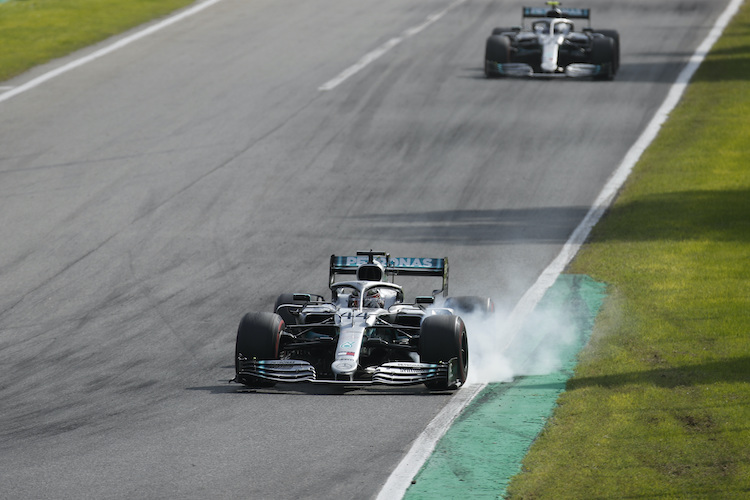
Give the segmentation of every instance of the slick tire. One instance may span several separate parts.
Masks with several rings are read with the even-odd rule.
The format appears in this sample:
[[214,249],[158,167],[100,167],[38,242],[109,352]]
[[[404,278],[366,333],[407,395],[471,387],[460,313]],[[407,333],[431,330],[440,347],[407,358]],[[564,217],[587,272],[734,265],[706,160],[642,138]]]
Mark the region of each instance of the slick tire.
[[478,314],[482,316],[487,316],[491,314],[495,311],[494,303],[491,298],[487,297],[471,296],[457,296],[453,297],[449,297],[445,300],[444,305],[447,308],[455,310],[459,315]]
[[449,385],[447,380],[424,382],[430,390],[454,390],[465,383],[468,372],[468,365],[469,357],[467,336],[465,326],[460,317],[453,315],[438,315],[427,317],[422,323],[419,342],[420,361],[427,363],[435,363],[446,362],[457,357],[457,384]]
[[236,380],[245,385],[257,387],[269,387],[275,385],[274,382],[253,377],[240,377],[239,372],[239,358],[240,354],[246,358],[262,360],[278,359],[281,334],[285,327],[283,319],[275,313],[263,312],[246,314],[241,320],[237,331],[235,355]]
[[615,30],[598,30],[598,33],[600,33],[606,37],[612,38],[614,43],[614,65],[613,72],[615,75],[619,71],[620,61],[620,39],[619,32]]
[[593,64],[601,65],[603,72],[593,78],[596,80],[612,80],[614,77],[614,39],[607,37],[597,37],[592,40],[591,60]]
[[510,41],[507,36],[499,35],[493,35],[488,38],[486,43],[485,60],[485,75],[489,78],[494,78],[502,76],[497,70],[496,65],[510,62]]

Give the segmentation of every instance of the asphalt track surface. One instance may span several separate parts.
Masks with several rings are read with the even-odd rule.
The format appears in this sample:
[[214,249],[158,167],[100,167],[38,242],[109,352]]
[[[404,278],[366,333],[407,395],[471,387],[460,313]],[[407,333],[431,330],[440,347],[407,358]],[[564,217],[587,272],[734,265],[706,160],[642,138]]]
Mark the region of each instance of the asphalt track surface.
[[[451,261],[451,293],[491,295],[501,304],[513,305],[560,249],[664,97],[672,81],[725,6],[726,1],[590,1],[595,27],[619,29],[622,40],[622,67],[615,82],[483,79],[483,42],[493,27],[518,23],[520,3],[467,0],[330,91],[318,89],[377,48],[451,5],[447,0],[369,0],[357,1],[225,0],[203,12],[0,104],[0,465],[3,497],[12,498],[366,498],[375,496],[405,451],[450,397],[416,388],[343,391],[317,386],[284,386],[256,392],[231,384],[235,328],[244,311],[269,310],[277,294],[292,291],[325,292],[328,255],[372,248],[406,256],[448,256]],[[4,84],[13,87],[60,64],[63,59]]]

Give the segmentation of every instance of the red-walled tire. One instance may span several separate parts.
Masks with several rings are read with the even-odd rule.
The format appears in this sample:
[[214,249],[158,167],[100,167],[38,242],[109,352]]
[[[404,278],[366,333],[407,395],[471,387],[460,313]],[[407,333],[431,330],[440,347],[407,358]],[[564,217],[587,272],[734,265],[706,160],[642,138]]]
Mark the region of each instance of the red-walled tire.
[[285,326],[283,319],[275,313],[263,312],[245,314],[239,325],[236,340],[235,358],[236,380],[244,385],[269,387],[275,385],[274,382],[249,376],[240,376],[239,357],[241,355],[248,359],[269,360],[278,359],[280,338]]

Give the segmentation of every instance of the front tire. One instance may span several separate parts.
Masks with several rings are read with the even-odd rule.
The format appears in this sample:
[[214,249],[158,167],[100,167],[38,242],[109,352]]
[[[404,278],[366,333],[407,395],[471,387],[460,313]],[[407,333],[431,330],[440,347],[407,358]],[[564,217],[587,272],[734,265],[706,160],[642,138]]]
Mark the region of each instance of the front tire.
[[613,72],[615,75],[619,71],[620,61],[620,38],[618,30],[598,30],[598,32],[606,37],[612,38],[613,42]]
[[607,37],[597,37],[592,40],[591,58],[592,64],[600,65],[603,71],[598,75],[594,76],[594,80],[612,80],[614,77],[614,67],[615,63],[614,52],[614,39]]
[[278,359],[280,338],[285,326],[283,319],[275,313],[263,312],[245,314],[239,325],[236,340],[235,358],[236,380],[244,385],[266,387],[274,386],[274,382],[249,376],[239,376],[240,367],[239,356],[249,359],[266,360]]
[[448,363],[453,357],[457,359],[457,369],[455,375],[456,383],[449,385],[447,380],[433,380],[424,383],[431,390],[454,390],[465,383],[468,372],[468,343],[465,325],[460,317],[452,315],[437,315],[427,317],[422,323],[419,342],[420,360],[425,363]]
[[486,43],[485,60],[485,75],[489,78],[501,77],[502,75],[497,68],[497,64],[505,64],[510,62],[510,40],[507,36],[499,35],[493,35],[488,38]]

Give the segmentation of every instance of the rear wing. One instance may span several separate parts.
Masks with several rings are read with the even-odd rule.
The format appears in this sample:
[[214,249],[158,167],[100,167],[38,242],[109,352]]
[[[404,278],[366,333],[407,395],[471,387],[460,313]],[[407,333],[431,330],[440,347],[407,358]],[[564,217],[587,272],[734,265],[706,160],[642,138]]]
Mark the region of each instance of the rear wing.
[[523,11],[522,18],[541,18],[548,17],[549,10],[559,9],[564,17],[570,19],[585,19],[590,20],[590,9],[586,8],[564,8],[551,4],[557,4],[557,2],[548,2],[549,7],[523,7]]
[[336,275],[355,275],[361,265],[374,262],[380,263],[385,269],[386,276],[391,276],[393,282],[396,276],[433,276],[442,278],[442,288],[433,292],[434,295],[440,294],[447,295],[448,287],[448,257],[439,258],[423,257],[393,257],[384,252],[371,252],[357,252],[357,256],[344,256],[330,255],[329,286],[336,282]]

